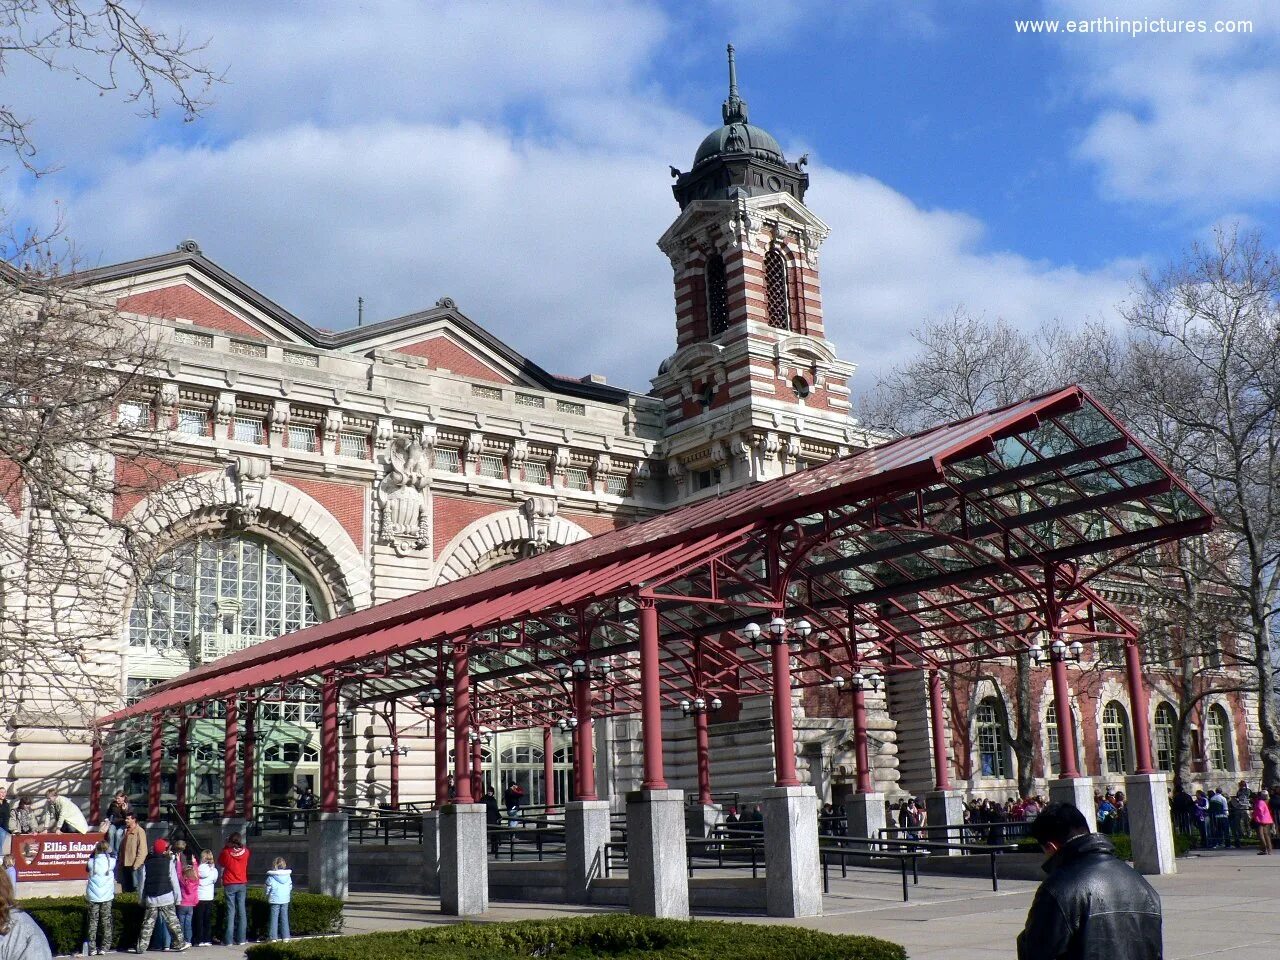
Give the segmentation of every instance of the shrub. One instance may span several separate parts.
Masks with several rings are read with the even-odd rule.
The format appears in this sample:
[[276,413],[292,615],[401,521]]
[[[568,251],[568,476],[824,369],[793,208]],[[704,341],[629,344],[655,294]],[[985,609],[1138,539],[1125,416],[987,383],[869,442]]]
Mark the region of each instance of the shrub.
[[[23,899],[21,906],[43,930],[54,954],[78,953],[85,938],[87,906],[83,897],[67,897]],[[338,934],[342,927],[342,901],[336,898],[307,893],[294,893],[290,910],[290,931],[296,935]],[[144,912],[135,894],[118,894],[113,905],[113,947],[131,947],[137,942]],[[251,939],[265,938],[268,929],[269,909],[265,893],[260,889],[250,889],[248,893],[248,932]],[[214,901],[213,931],[217,935],[225,921],[224,902],[220,897]]]
[[903,947],[871,937],[829,934],[801,928],[718,922],[665,920],[617,914],[586,917],[487,924],[462,923],[448,926],[329,939],[267,943],[249,948],[250,960],[489,960],[527,960],[531,957],[582,960],[605,958],[612,960],[870,960],[906,960]]

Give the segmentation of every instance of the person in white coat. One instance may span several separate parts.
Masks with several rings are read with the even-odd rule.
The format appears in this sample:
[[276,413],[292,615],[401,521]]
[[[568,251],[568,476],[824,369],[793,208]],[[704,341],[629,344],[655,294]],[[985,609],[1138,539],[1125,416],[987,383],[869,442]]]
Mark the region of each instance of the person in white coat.
[[101,956],[113,946],[113,919],[112,914],[116,883],[115,879],[116,857],[111,853],[108,841],[104,840],[98,843],[86,866],[88,877],[86,892],[89,914],[86,947],[90,955]]
[[198,898],[193,917],[193,943],[198,946],[207,946],[212,944],[212,917],[216,886],[219,875],[212,850],[205,849],[202,854],[197,870],[198,876]]

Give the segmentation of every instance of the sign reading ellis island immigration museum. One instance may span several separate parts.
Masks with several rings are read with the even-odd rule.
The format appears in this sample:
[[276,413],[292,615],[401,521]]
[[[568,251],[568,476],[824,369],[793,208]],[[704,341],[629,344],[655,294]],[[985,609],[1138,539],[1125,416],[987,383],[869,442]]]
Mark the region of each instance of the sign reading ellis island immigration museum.
[[19,883],[35,881],[59,881],[85,879],[85,863],[93,852],[96,844],[106,836],[100,833],[82,834],[55,833],[51,834],[27,834],[14,836],[12,846]]

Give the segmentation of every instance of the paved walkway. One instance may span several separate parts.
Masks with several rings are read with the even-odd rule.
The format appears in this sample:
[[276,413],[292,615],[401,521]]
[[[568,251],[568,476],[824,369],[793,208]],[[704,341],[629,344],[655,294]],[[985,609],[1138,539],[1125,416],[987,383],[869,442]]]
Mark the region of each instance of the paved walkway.
[[[871,934],[906,945],[911,960],[992,960],[1013,957],[1015,936],[1021,930],[1036,884],[1028,881],[1002,881],[997,894],[984,879],[922,875],[909,904],[901,903],[901,886],[896,872],[851,869],[848,880],[833,879],[823,917],[805,921],[781,921],[762,918],[731,918],[763,923],[791,922],[831,932]],[[1222,956],[1235,960],[1275,960],[1280,957],[1280,857],[1259,857],[1251,851],[1206,853],[1179,861],[1180,874],[1153,880],[1164,902],[1166,960]],[[389,894],[354,893],[347,908],[346,933],[360,933],[445,923],[434,898]],[[483,919],[493,921],[561,916],[587,912],[592,908],[566,909],[550,905],[498,903]],[[241,960],[242,950],[214,947],[191,950],[187,957],[214,960]]]

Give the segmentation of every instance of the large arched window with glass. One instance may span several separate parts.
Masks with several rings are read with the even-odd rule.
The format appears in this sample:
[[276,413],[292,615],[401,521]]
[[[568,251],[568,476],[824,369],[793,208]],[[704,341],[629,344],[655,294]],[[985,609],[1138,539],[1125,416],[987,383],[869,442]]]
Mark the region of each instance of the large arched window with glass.
[[779,249],[774,247],[767,252],[764,259],[764,273],[768,322],[771,327],[786,330],[791,329],[789,272],[785,257]]
[[1130,771],[1131,739],[1127,714],[1123,707],[1116,701],[1109,701],[1104,708],[1102,718],[1102,738],[1104,771],[1109,774],[1120,774]]
[[1233,768],[1233,753],[1231,749],[1230,724],[1226,711],[1221,705],[1215,704],[1209,707],[1206,718],[1206,747],[1209,764],[1212,770],[1229,770]]
[[718,254],[713,254],[708,258],[705,269],[705,277],[708,329],[712,338],[721,334],[728,328],[727,289],[726,273],[723,258]]
[[979,703],[975,717],[975,737],[978,753],[980,777],[1008,778],[1009,773],[1009,748],[1006,732],[1006,716],[1003,703],[998,697],[992,696],[984,699]]
[[304,572],[264,540],[247,535],[188,541],[162,557],[138,593],[129,617],[129,643],[132,648],[153,653],[189,653],[194,660],[211,660],[246,646],[309,626],[322,620],[320,603]]
[[1177,718],[1173,707],[1165,701],[1156,707],[1152,732],[1154,744],[1156,765],[1159,770],[1173,773],[1176,759],[1176,734]]

